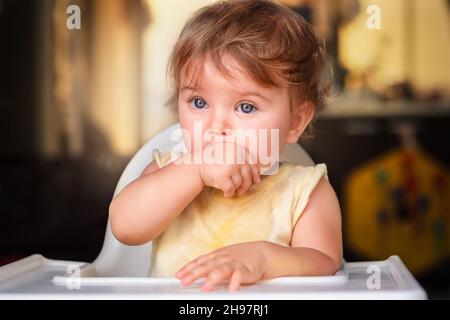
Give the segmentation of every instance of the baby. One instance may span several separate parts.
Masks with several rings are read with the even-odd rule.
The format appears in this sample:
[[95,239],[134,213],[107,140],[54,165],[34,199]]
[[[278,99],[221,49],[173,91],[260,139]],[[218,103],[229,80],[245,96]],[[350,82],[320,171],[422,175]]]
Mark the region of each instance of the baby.
[[[303,18],[290,9],[274,2],[259,0],[233,0],[219,2],[200,9],[188,20],[173,50],[169,65],[174,91],[170,101],[177,109],[187,151],[177,157],[154,150],[154,158],[139,178],[128,185],[112,200],[109,211],[112,231],[117,239],[126,245],[140,245],[153,240],[150,277],[176,277],[186,286],[204,277],[202,289],[208,291],[223,282],[230,290],[237,290],[241,285],[254,283],[259,280],[285,276],[333,275],[341,266],[342,251],[341,216],[338,200],[328,180],[326,165],[304,166],[277,161],[286,144],[296,143],[324,103],[325,93],[322,83],[324,52],[311,27]],[[252,141],[248,132],[256,133]]]

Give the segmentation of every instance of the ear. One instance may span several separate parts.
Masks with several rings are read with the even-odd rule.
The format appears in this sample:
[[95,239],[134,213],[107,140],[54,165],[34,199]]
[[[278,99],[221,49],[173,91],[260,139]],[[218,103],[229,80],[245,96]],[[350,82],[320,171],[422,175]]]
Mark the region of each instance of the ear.
[[313,118],[315,113],[315,109],[313,103],[309,101],[306,101],[301,104],[301,106],[296,108],[296,110],[292,112],[289,131],[286,143],[297,143],[301,135],[304,131]]

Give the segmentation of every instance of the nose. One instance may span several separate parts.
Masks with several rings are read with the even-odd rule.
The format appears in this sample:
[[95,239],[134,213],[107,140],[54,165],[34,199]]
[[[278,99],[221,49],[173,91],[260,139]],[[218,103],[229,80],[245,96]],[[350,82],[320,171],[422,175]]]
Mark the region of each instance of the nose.
[[232,129],[229,120],[224,112],[220,110],[219,110],[214,113],[211,123],[210,128],[215,134],[216,134],[224,136],[229,135],[233,132],[231,132]]

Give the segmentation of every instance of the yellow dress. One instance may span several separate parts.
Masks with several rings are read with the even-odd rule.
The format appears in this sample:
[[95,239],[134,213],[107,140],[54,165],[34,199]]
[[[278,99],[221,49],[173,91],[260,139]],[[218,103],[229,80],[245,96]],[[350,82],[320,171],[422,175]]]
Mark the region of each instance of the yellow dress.
[[[310,195],[323,175],[328,180],[326,164],[322,163],[308,167],[282,162],[276,175],[265,176],[259,184],[252,185],[244,195],[225,198],[222,191],[211,187],[205,187],[177,218],[172,221],[168,228],[153,241],[151,260],[151,264],[148,275],[152,277],[173,277],[176,272],[187,263],[199,256],[225,246],[249,241],[266,240],[284,246],[290,246],[293,229],[297,220],[306,206]],[[155,160],[160,168],[170,163],[173,158],[170,153],[163,154],[155,150],[154,155]]]

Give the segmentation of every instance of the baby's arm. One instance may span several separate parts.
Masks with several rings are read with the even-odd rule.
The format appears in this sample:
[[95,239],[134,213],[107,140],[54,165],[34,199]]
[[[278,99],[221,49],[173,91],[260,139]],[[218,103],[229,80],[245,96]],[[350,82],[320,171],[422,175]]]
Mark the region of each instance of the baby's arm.
[[312,193],[309,200],[308,204],[298,220],[294,229],[291,243],[291,247],[285,247],[270,243],[266,253],[266,260],[267,264],[264,278],[272,278],[282,276],[309,275],[329,275],[334,273],[341,267],[343,251],[342,246],[341,215],[339,204],[334,190],[326,179],[322,178]]
[[[259,165],[246,163],[240,164],[235,163],[211,164],[193,164],[192,155],[188,154],[170,164],[160,169],[153,163],[146,168],[142,176],[128,185],[112,200],[109,210],[112,232],[120,242],[130,245],[138,245],[143,244],[154,239],[165,230],[172,221],[188,206],[201,191],[204,185],[222,190],[225,197],[231,197],[236,193],[240,195],[246,192],[253,183],[259,183]],[[209,145],[204,149],[207,154],[212,150],[223,150],[226,143],[221,142]]]
[[327,180],[322,178],[311,195],[307,206],[300,217],[294,229],[290,248],[267,241],[257,241],[241,243],[224,247],[199,257],[186,265],[177,272],[176,277],[180,279],[183,285],[189,285],[199,278],[206,277],[207,279],[202,289],[208,291],[224,280],[229,281],[229,290],[236,290],[240,284],[250,284],[262,279],[268,279],[283,276],[331,275],[341,267],[342,251],[341,218],[339,204],[333,189]]
[[172,163],[160,169],[153,163],[147,167],[142,176],[128,185],[112,200],[109,210],[112,232],[119,241],[128,245],[140,245],[152,240],[165,230],[172,220],[178,216],[204,187],[197,166],[183,163],[179,164]]

